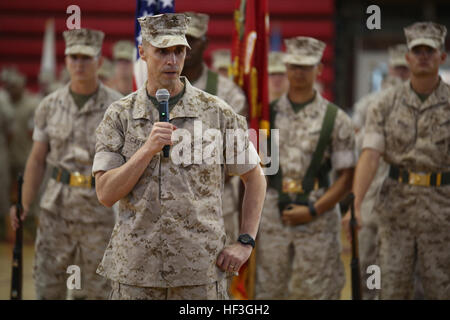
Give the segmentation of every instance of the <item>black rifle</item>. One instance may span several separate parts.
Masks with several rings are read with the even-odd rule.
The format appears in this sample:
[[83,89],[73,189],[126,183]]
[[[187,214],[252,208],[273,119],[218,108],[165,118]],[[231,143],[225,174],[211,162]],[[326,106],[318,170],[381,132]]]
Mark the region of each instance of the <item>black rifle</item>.
[[359,261],[358,244],[358,239],[357,222],[355,217],[354,204],[354,198],[355,198],[353,193],[351,193],[349,199],[350,197],[350,204],[351,218],[349,224],[351,232],[352,257],[351,260],[352,296],[352,300],[361,300],[361,292],[360,269]]
[[22,174],[19,174],[17,179],[18,187],[18,199],[16,205],[16,215],[19,222],[19,226],[16,232],[16,236],[15,243],[13,251],[12,274],[11,285],[11,289],[10,296],[11,300],[22,300],[22,287],[23,263],[22,258],[23,236],[23,228],[21,219],[22,207],[22,189],[23,179]]

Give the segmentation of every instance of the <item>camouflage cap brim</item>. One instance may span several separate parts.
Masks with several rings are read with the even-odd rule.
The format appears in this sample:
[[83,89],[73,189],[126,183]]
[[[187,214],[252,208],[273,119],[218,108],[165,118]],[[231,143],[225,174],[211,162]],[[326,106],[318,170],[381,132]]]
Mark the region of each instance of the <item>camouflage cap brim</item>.
[[155,47],[160,48],[166,48],[174,46],[181,45],[188,47],[189,49],[191,48],[188,43],[186,37],[183,35],[162,35],[164,36],[159,36],[151,38],[145,39],[152,45]]
[[85,45],[74,45],[65,49],[65,55],[76,54],[81,54],[90,56],[94,57],[98,55],[100,53],[100,49],[95,49],[94,47]]
[[195,38],[200,38],[206,34],[206,31],[201,30],[196,28],[190,27],[189,26],[186,32],[186,36],[187,35],[191,36]]
[[193,37],[198,38],[200,38],[206,35],[208,29],[209,17],[207,14],[194,12],[185,12],[185,15],[190,18],[190,22],[187,26],[186,34]]
[[399,66],[408,66],[406,59],[407,58],[396,58],[394,59],[390,59],[389,61],[389,65],[394,67]]
[[284,63],[296,65],[315,65],[319,63],[320,61],[320,57],[314,56],[306,56],[290,54],[286,54],[284,58]]
[[413,40],[408,43],[408,49],[411,49],[416,46],[421,45],[425,45],[431,47],[435,49],[439,49],[441,46],[441,42],[437,40],[434,40],[430,38],[418,38]]
[[231,65],[229,64],[231,63],[225,61],[214,63],[213,62],[213,67],[214,69],[227,68]]
[[131,55],[127,52],[117,52],[114,57],[114,60],[122,59],[123,60],[133,61],[134,60],[132,55]]
[[269,74],[278,73],[286,73],[286,69],[285,65],[283,65],[279,64],[281,65],[269,66],[268,68],[268,72]]

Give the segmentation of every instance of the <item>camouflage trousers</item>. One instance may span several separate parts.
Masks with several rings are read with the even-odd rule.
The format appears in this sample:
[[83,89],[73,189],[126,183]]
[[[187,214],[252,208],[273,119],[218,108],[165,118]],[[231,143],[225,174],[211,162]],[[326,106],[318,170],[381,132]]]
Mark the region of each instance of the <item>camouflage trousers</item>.
[[378,265],[377,259],[378,255],[378,218],[373,209],[376,199],[378,196],[382,184],[388,174],[389,166],[385,161],[380,160],[379,166],[375,176],[366,194],[361,207],[361,212],[363,223],[361,230],[359,230],[358,235],[360,270],[361,278],[362,298],[365,300],[373,300],[378,298],[379,290],[375,288],[370,290],[367,285],[367,280],[371,274],[367,272],[367,268],[372,265]]
[[210,284],[194,286],[187,286],[166,288],[150,287],[141,287],[124,284],[114,281],[112,283],[112,289],[109,298],[112,300],[228,300],[227,287],[227,279],[222,279],[224,280],[214,282]]
[[381,272],[381,284],[380,299],[412,299],[414,294],[414,275],[416,268],[422,284],[424,299],[450,299],[450,186],[432,187],[424,187],[401,184],[389,178],[384,182],[374,209],[379,218],[379,260]]
[[5,150],[2,148],[0,151],[0,181],[2,181],[0,188],[0,215],[1,219],[4,219],[4,216],[7,216],[9,211],[10,189],[10,180],[9,165]]
[[257,241],[255,299],[340,299],[340,294],[345,282],[345,276],[344,267],[340,257],[341,250],[340,239],[340,218],[337,211],[333,210],[321,215],[315,220],[307,224],[292,227],[283,225],[277,204],[277,192],[269,189],[267,193],[262,215],[260,229]]
[[[106,299],[110,290],[110,285],[108,280],[96,274],[96,269],[102,258],[110,237],[113,226],[113,220],[109,226],[104,223],[85,223],[68,221],[47,210],[41,210],[35,249],[35,257],[33,274],[36,290],[37,299],[85,299]],[[68,290],[67,280],[71,276],[68,272],[68,266],[75,265],[79,267],[81,278],[81,288]]]
[[367,273],[367,268],[372,265],[377,265],[378,243],[378,227],[373,211],[373,205],[375,201],[374,196],[369,198],[365,198],[362,204],[361,211],[363,223],[363,227],[358,231],[358,242],[359,256],[361,280],[362,298],[365,300],[373,300],[377,298],[379,289],[369,289],[366,284],[370,274]]

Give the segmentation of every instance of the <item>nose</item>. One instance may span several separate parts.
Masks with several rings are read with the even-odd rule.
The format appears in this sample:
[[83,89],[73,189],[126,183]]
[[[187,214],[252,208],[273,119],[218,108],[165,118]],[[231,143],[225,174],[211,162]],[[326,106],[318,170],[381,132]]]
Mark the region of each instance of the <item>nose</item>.
[[170,52],[168,56],[168,64],[172,65],[176,64],[177,59],[176,56],[175,52]]

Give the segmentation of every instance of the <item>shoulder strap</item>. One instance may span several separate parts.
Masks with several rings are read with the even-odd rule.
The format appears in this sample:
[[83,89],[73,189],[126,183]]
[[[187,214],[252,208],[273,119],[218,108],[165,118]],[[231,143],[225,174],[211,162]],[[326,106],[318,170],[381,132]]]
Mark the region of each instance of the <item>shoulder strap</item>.
[[207,76],[206,88],[205,91],[213,95],[217,95],[218,87],[218,73],[212,71],[208,69]]
[[269,107],[269,118],[270,124],[269,122],[270,128],[271,129],[273,129],[275,123],[274,123],[276,116],[275,106],[276,106],[279,100],[280,99],[277,99],[270,102]]
[[315,150],[312,156],[311,162],[307,170],[304,178],[302,182],[303,189],[305,190],[305,194],[309,193],[314,187],[314,180],[318,175],[322,165],[322,161],[324,153],[326,148],[329,144],[331,139],[332,132],[334,127],[335,119],[338,111],[338,107],[331,103],[329,103],[324,117],[320,134],[318,142]]
[[[270,186],[280,191],[281,191],[281,181],[282,177],[281,168],[280,166],[278,172],[274,175],[268,176],[268,182]],[[269,130],[274,129],[275,129],[275,125],[276,113],[275,107],[280,99],[275,99],[277,100],[272,101],[269,106]],[[270,157],[275,156],[280,156],[278,155],[274,155],[270,154],[271,149],[272,150],[271,146],[272,142],[270,138],[267,141],[267,150],[268,154]]]

